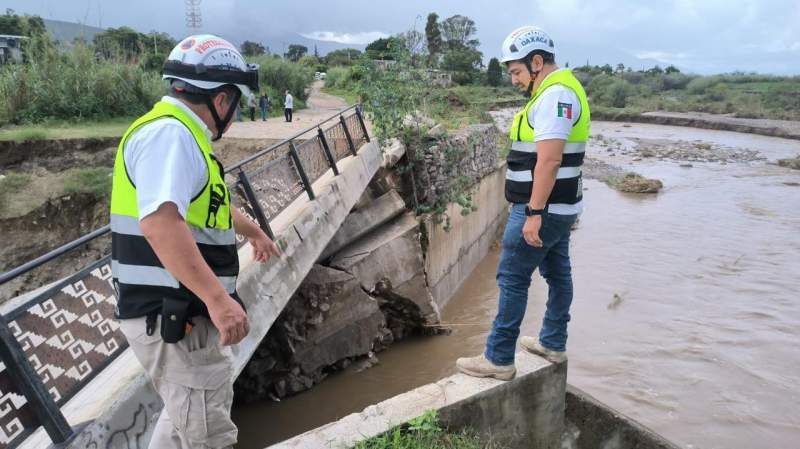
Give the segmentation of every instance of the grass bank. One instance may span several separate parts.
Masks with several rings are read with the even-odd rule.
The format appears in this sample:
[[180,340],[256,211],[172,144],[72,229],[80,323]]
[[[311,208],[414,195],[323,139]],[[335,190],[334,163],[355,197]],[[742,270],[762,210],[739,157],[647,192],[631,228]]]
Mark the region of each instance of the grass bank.
[[108,119],[88,120],[77,122],[71,122],[63,120],[55,120],[39,123],[7,126],[0,128],[0,141],[17,141],[62,139],[120,137],[136,117],[117,117]]

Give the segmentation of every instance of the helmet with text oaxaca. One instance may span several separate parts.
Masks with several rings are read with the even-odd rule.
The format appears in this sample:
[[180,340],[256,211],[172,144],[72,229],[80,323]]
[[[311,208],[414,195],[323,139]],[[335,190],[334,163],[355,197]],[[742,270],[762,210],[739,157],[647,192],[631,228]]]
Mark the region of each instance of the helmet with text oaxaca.
[[545,31],[535,26],[524,26],[515,30],[507,36],[502,45],[500,62],[505,63],[521,60],[534,51],[539,50],[555,54],[555,50],[553,41]]
[[235,46],[226,40],[217,36],[205,34],[190,36],[181,41],[171,52],[164,64],[162,69],[163,79],[180,80],[187,84],[203,91],[212,91],[222,86],[229,85],[235,85],[244,97],[249,97],[258,91],[258,65],[247,63]]

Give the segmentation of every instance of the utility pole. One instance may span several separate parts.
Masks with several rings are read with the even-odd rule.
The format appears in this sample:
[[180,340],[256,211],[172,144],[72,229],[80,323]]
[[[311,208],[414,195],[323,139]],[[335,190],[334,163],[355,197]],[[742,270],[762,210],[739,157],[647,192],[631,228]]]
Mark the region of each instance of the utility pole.
[[200,5],[202,0],[184,0],[185,4],[185,10],[186,26],[190,34],[194,34],[202,28],[202,17]]

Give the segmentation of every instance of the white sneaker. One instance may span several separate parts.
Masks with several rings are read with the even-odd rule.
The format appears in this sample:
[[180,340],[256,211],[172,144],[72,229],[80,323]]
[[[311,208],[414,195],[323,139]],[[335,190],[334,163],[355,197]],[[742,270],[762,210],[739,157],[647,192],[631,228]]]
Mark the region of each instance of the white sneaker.
[[537,338],[524,336],[520,338],[520,344],[522,348],[531,353],[542,357],[554,363],[560,363],[567,360],[567,356],[565,351],[556,351],[548,349],[542,346]]
[[498,366],[489,361],[483,354],[479,356],[466,358],[459,358],[456,363],[459,370],[465,374],[476,377],[488,377],[495,378],[499,380],[510,380],[514,378],[516,373],[516,369],[514,364],[506,366]]

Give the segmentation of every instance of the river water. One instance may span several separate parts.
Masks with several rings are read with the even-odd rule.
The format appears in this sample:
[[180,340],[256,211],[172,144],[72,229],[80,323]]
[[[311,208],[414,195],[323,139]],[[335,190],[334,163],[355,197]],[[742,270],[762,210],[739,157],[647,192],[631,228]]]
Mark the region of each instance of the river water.
[[[573,237],[572,248],[575,294],[570,327],[568,381],[684,447],[713,449],[800,448],[800,172],[776,166],[771,161],[800,154],[800,142],[752,135],[651,125],[602,123],[593,123],[593,131],[628,145],[640,138],[668,141],[701,141],[736,149],[758,150],[767,161],[720,163],[692,162],[692,168],[682,167],[679,161],[648,159],[633,162],[633,156],[612,155],[596,143],[590,146],[590,156],[665,182],[659,195],[642,196],[615,192],[599,181],[585,181],[587,208]],[[494,278],[499,252],[495,249],[481,263],[443,311],[443,321],[456,324],[453,334],[402,342],[379,354],[381,364],[366,371],[336,374],[312,390],[279,403],[265,402],[237,407],[233,415],[240,428],[240,448],[262,448],[454,372],[455,358],[480,353],[496,310],[497,292]],[[543,313],[546,289],[536,273],[522,333],[535,335]]]

